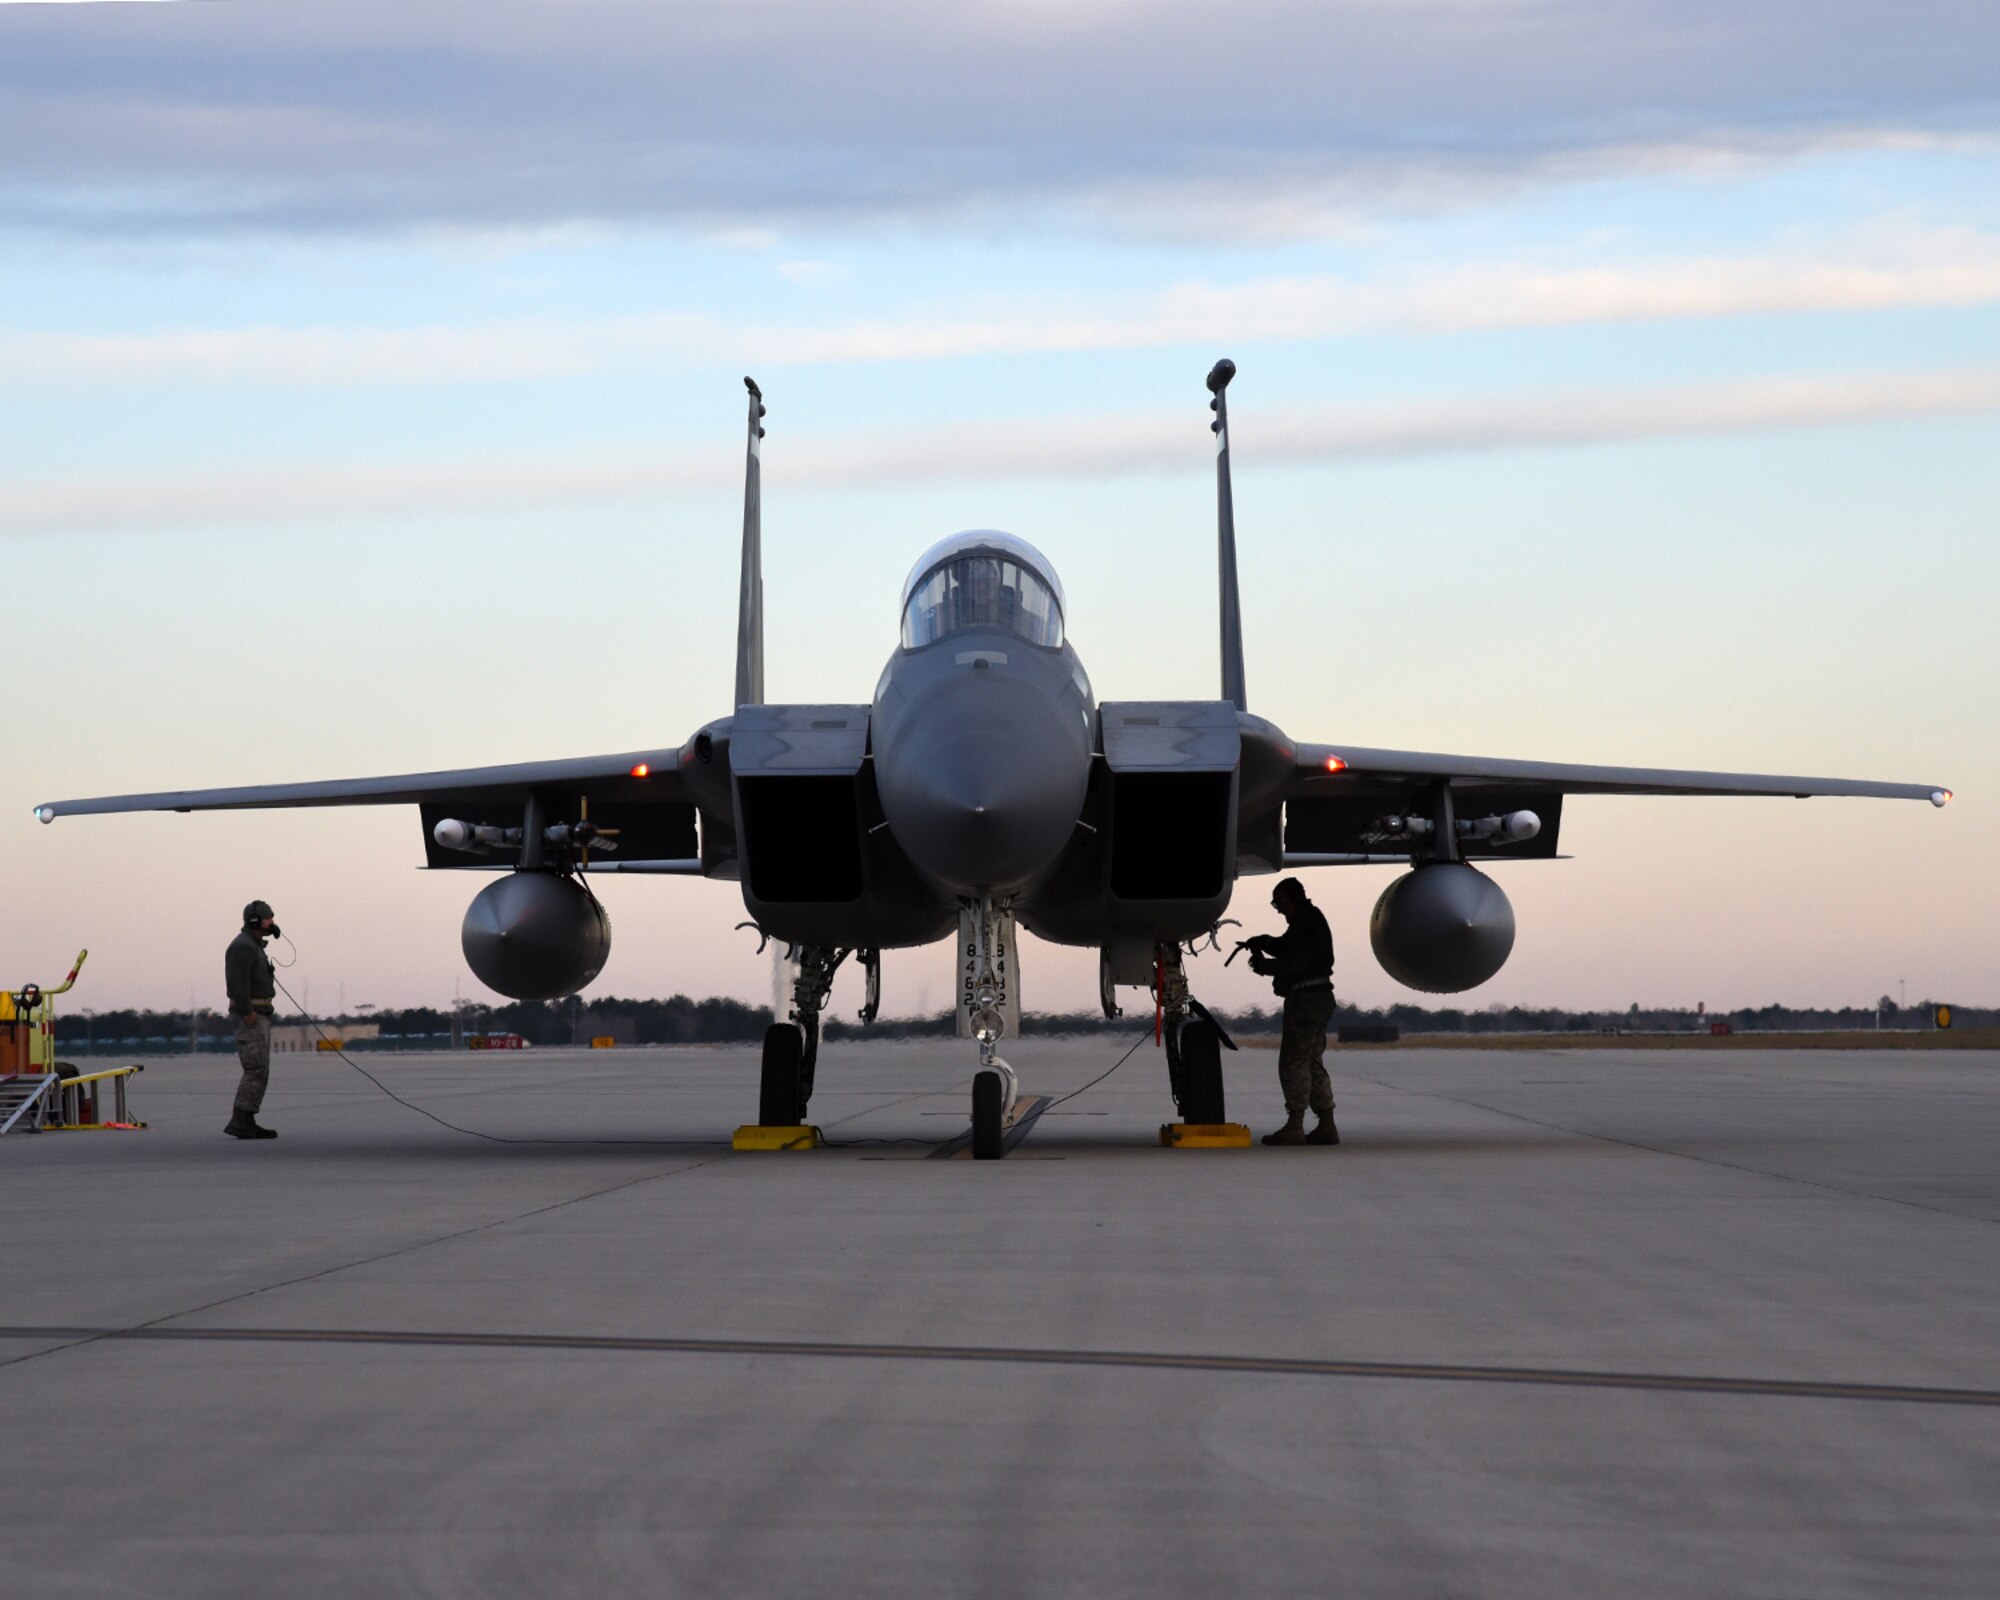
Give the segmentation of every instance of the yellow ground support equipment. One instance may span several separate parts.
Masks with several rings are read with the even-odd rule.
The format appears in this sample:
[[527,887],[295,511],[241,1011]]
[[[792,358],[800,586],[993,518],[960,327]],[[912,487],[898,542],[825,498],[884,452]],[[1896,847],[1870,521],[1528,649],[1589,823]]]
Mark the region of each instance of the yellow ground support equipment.
[[1251,1145],[1250,1129],[1245,1125],[1234,1123],[1208,1124],[1172,1123],[1160,1127],[1160,1144],[1169,1148],[1196,1149],[1247,1148]]
[[89,952],[82,950],[64,982],[53,990],[32,982],[15,991],[0,990],[0,1076],[49,1073],[54,1069],[53,998],[72,988]]
[[[130,1117],[127,1100],[127,1078],[145,1069],[140,1063],[94,1073],[59,1078],[55,1092],[55,1118],[44,1125],[44,1131],[134,1131],[144,1129],[147,1125]],[[103,1117],[102,1085],[111,1085],[113,1096],[111,1117]]]
[[804,1150],[818,1147],[824,1142],[819,1127],[811,1125],[745,1125],[738,1128],[732,1138],[732,1148],[736,1151],[773,1151]]
[[[129,1118],[126,1079],[143,1068],[136,1065],[81,1075],[73,1065],[55,1060],[53,999],[72,988],[88,953],[83,949],[63,983],[53,989],[30,983],[16,990],[0,990],[0,1133],[54,1129],[134,1129],[146,1126]],[[109,1082],[113,1091],[113,1117],[101,1117],[101,1090]]]

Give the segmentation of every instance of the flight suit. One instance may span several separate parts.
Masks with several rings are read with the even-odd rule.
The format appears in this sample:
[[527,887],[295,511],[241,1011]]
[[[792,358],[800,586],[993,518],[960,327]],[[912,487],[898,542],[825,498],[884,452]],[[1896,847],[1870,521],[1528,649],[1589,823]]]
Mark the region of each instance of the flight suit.
[[234,1099],[234,1111],[241,1117],[254,1120],[268,1089],[271,1046],[271,1020],[274,1009],[275,976],[262,939],[253,928],[246,926],[229,945],[224,959],[229,1011],[235,1020],[235,1041],[243,1074]]

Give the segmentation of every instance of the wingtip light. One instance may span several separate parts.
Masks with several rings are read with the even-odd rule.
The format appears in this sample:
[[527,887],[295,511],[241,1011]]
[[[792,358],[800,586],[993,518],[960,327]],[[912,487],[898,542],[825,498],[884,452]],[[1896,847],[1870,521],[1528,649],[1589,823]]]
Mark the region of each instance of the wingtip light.
[[641,762],[633,766],[630,770],[630,776],[636,778],[647,778],[650,774],[650,767],[648,763]]
[[1946,789],[1934,790],[1931,796],[1931,803],[1936,807],[1941,808],[1949,803],[1953,798],[1953,791]]
[[38,821],[44,824],[50,824],[55,818],[57,813],[54,807],[49,805],[42,805],[35,808],[34,814]]
[[1337,755],[1328,755],[1324,761],[1324,768],[1329,773],[1339,773],[1347,770],[1348,764],[1343,758]]

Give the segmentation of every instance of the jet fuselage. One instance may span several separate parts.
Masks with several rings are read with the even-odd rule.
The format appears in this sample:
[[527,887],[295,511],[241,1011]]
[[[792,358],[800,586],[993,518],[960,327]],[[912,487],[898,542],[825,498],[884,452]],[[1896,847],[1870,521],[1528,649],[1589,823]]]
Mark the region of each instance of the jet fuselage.
[[883,814],[896,841],[923,874],[949,895],[1018,897],[1048,877],[1077,829],[1089,782],[1097,715],[1092,689],[1072,646],[1033,645],[1005,628],[973,625],[913,649],[899,650],[883,670],[872,705],[871,728],[875,777]]

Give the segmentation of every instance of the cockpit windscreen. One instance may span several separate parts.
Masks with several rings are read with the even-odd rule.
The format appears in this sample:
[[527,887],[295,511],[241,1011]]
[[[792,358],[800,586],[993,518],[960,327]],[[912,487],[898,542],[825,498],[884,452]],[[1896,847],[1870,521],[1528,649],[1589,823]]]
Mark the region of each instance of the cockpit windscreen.
[[904,614],[901,639],[905,648],[918,648],[967,627],[1002,627],[1034,645],[1055,649],[1063,643],[1062,611],[1049,587],[1033,569],[1006,556],[990,553],[968,553],[941,564],[914,587]]

